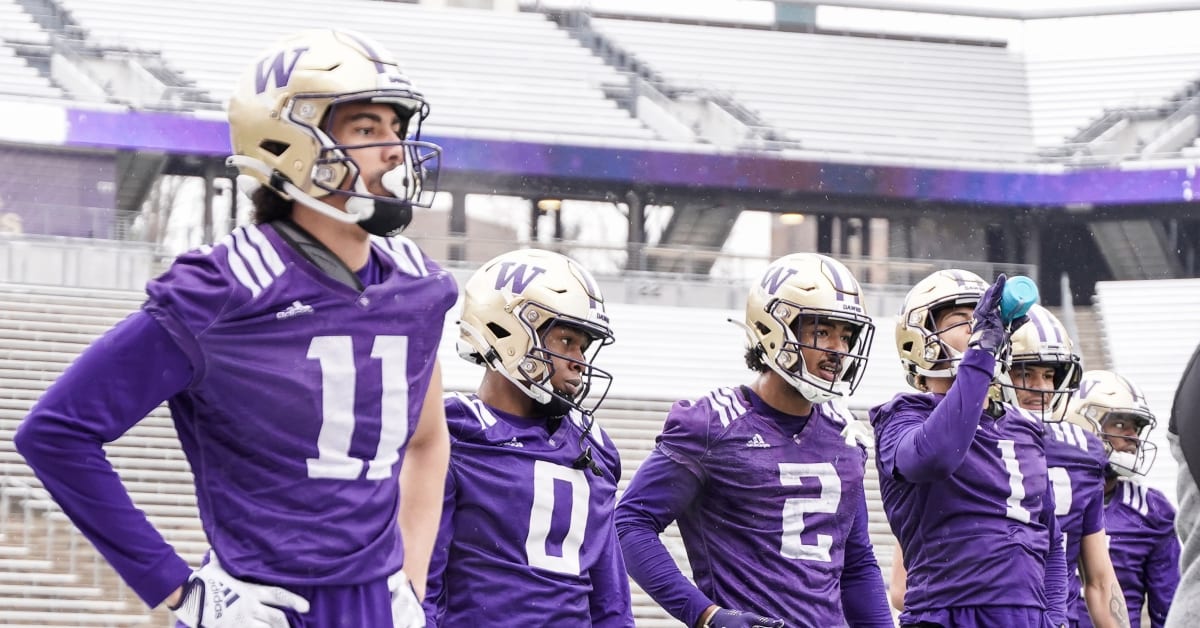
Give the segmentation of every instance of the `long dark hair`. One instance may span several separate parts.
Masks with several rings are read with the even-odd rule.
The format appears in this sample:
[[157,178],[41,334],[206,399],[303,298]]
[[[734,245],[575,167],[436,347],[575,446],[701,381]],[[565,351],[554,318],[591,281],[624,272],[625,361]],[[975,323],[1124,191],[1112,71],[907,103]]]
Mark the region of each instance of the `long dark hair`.
[[747,346],[744,356],[744,359],[748,368],[753,371],[760,373],[764,373],[768,371],[769,367],[763,359],[763,353],[759,345]]
[[272,189],[263,185],[253,192],[251,197],[254,207],[252,221],[256,224],[262,224],[291,217],[293,209],[293,202],[284,198]]

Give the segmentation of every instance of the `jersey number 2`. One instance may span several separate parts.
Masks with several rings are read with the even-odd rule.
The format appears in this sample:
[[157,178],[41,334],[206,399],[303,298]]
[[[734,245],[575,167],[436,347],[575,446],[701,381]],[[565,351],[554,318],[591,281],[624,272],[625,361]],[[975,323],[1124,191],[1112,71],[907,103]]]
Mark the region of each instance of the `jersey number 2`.
[[815,513],[836,514],[841,496],[841,483],[833,463],[779,463],[781,485],[792,486],[803,484],[803,477],[816,479],[817,496],[789,498],[783,503],[781,553],[785,558],[826,562],[831,562],[830,551],[834,538],[827,534],[816,534],[815,544],[805,544],[801,538],[805,528],[804,516]]
[[[357,372],[355,365],[352,338],[348,336],[320,336],[312,338],[306,358],[319,361],[322,375],[322,422],[317,441],[318,457],[307,459],[308,476],[314,478],[355,480],[361,475],[363,460],[348,455],[356,422],[355,411]],[[381,409],[381,431],[374,458],[369,461],[366,476],[370,480],[381,480],[390,477],[392,467],[398,459],[398,452],[408,438],[407,336],[375,336],[371,357],[381,361],[382,388]]]

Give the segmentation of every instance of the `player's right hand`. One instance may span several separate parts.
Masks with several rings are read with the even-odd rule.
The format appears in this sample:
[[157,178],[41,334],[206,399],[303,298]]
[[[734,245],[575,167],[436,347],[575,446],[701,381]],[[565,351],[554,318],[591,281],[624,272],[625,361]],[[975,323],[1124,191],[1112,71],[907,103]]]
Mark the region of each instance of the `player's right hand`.
[[227,573],[221,566],[215,554],[210,554],[210,562],[195,571],[184,586],[179,603],[171,609],[178,621],[191,628],[289,628],[289,623],[282,609],[291,609],[301,613],[307,613],[310,605],[306,599],[282,588],[263,585],[241,581]]
[[1009,339],[1009,332],[1005,327],[1001,316],[1000,304],[1007,277],[1001,273],[992,285],[983,293],[973,313],[972,334],[968,346],[975,349],[986,351],[994,356],[999,355]]
[[785,622],[781,619],[770,618],[746,612],[726,609],[719,609],[711,615],[705,623],[703,628],[786,628]]

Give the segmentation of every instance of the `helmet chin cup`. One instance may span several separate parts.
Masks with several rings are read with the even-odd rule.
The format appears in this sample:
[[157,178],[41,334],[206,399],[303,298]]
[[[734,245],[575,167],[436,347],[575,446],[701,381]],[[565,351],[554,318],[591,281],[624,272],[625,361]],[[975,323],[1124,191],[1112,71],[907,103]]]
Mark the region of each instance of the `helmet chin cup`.
[[841,396],[840,394],[834,392],[823,390],[808,383],[801,380],[792,382],[796,389],[808,400],[814,404],[820,404]]
[[1137,465],[1137,458],[1134,453],[1114,450],[1109,454],[1108,459],[1110,466],[1119,476],[1126,477],[1133,477],[1137,474],[1135,470]]

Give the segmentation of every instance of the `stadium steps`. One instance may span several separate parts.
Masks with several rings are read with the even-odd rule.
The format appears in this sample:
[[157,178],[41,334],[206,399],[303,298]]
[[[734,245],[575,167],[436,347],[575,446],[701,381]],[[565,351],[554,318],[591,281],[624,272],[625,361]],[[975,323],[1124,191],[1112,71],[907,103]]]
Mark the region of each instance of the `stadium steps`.
[[[9,516],[4,522],[7,533],[0,541],[0,625],[8,627],[24,625],[85,626],[130,626],[147,625],[150,618],[141,602],[129,590],[117,591],[115,577],[106,566],[97,564],[98,556],[79,561],[73,574],[67,571],[71,563],[69,538],[75,534],[69,527],[35,515],[31,517]],[[84,575],[93,565],[101,568],[91,570],[91,576]],[[161,626],[166,626],[165,620],[155,623]],[[112,575],[105,579],[104,569]]]

